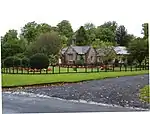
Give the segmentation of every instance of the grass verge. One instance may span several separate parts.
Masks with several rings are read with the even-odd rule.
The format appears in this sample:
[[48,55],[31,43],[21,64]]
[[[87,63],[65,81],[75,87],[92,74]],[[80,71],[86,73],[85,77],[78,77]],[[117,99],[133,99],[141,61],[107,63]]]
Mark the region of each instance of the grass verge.
[[150,103],[150,93],[149,88],[150,90],[150,85],[146,85],[144,88],[140,89],[140,99],[145,102]]
[[89,80],[98,80],[108,78],[113,78],[123,76],[133,76],[143,74],[148,74],[148,70],[144,70],[142,71],[138,71],[118,72],[107,72],[91,73],[80,73],[58,74],[38,74],[40,75],[34,74],[36,75],[28,74],[22,74],[24,75],[18,74],[2,74],[2,87],[6,87],[21,86],[31,85],[38,84],[48,84],[52,83],[69,82],[77,82]]

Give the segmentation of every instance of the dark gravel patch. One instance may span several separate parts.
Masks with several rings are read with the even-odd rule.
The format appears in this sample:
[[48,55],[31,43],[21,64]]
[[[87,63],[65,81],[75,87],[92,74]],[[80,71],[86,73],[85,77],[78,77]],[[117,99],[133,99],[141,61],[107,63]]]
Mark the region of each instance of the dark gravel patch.
[[23,91],[32,93],[39,94],[47,95],[52,97],[56,97],[69,100],[78,100],[80,99],[88,101],[92,101],[100,103],[112,104],[119,105],[124,107],[129,106],[127,107],[145,108],[149,108],[149,104],[140,101],[139,96],[139,89],[143,88],[144,86],[149,84],[149,75],[147,74],[148,75],[134,76],[129,76],[117,78],[108,79],[100,80],[88,81],[80,83],[64,84],[66,85],[51,86],[28,88],[23,89],[18,91]]

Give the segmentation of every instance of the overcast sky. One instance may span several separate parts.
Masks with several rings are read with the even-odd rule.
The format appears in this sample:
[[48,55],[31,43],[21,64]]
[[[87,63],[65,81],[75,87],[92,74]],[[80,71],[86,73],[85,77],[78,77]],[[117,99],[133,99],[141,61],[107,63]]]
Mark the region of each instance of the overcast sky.
[[129,33],[133,34],[136,36],[141,36],[142,23],[150,21],[150,15],[149,13],[150,9],[148,5],[149,5],[149,0],[0,0],[0,15],[1,13],[0,22],[0,36],[2,36],[10,29],[14,29],[18,30],[19,33],[21,28],[22,27],[28,22],[34,21],[38,23],[42,23],[44,22],[49,24],[53,26],[56,26],[60,21],[64,20],[68,20],[71,24],[73,29],[76,30],[82,25],[83,25],[88,22],[91,22],[97,26],[101,25],[102,24],[107,21],[116,21],[119,25],[123,25],[127,28],[128,32]]

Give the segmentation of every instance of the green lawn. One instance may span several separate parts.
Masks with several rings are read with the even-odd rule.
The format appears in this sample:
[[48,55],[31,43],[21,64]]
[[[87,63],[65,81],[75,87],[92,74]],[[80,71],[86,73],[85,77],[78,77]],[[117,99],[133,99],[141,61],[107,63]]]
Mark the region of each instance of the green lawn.
[[150,93],[149,88],[150,90],[150,85],[146,85],[145,87],[140,90],[140,99],[145,102],[150,103]]
[[118,72],[107,72],[91,73],[77,73],[61,74],[33,74],[35,75],[29,74],[2,74],[2,85],[3,87],[16,86],[30,85],[37,84],[56,83],[54,82],[76,82],[88,80],[98,80],[108,78],[113,78],[123,76],[127,76],[143,74],[147,74],[148,72],[148,70],[143,70],[141,71],[132,71],[124,72],[126,71]]

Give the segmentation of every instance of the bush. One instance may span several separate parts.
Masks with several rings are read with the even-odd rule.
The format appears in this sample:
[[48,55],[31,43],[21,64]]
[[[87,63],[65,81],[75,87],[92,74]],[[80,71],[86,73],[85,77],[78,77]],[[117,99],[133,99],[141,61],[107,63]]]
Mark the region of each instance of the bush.
[[140,99],[145,102],[150,103],[150,93],[149,88],[150,90],[150,85],[146,85],[144,88],[140,89]]
[[6,68],[13,67],[13,65],[14,57],[10,56],[12,57],[7,57],[4,61],[4,65]]
[[30,66],[32,69],[36,69],[34,68],[39,69],[48,68],[49,64],[49,60],[47,56],[41,53],[38,53],[34,55],[30,58]]
[[21,62],[23,67],[28,67],[29,65],[29,59],[25,57],[23,58],[22,58]]
[[14,67],[18,67],[21,66],[21,59],[17,57],[14,57],[13,61]]

